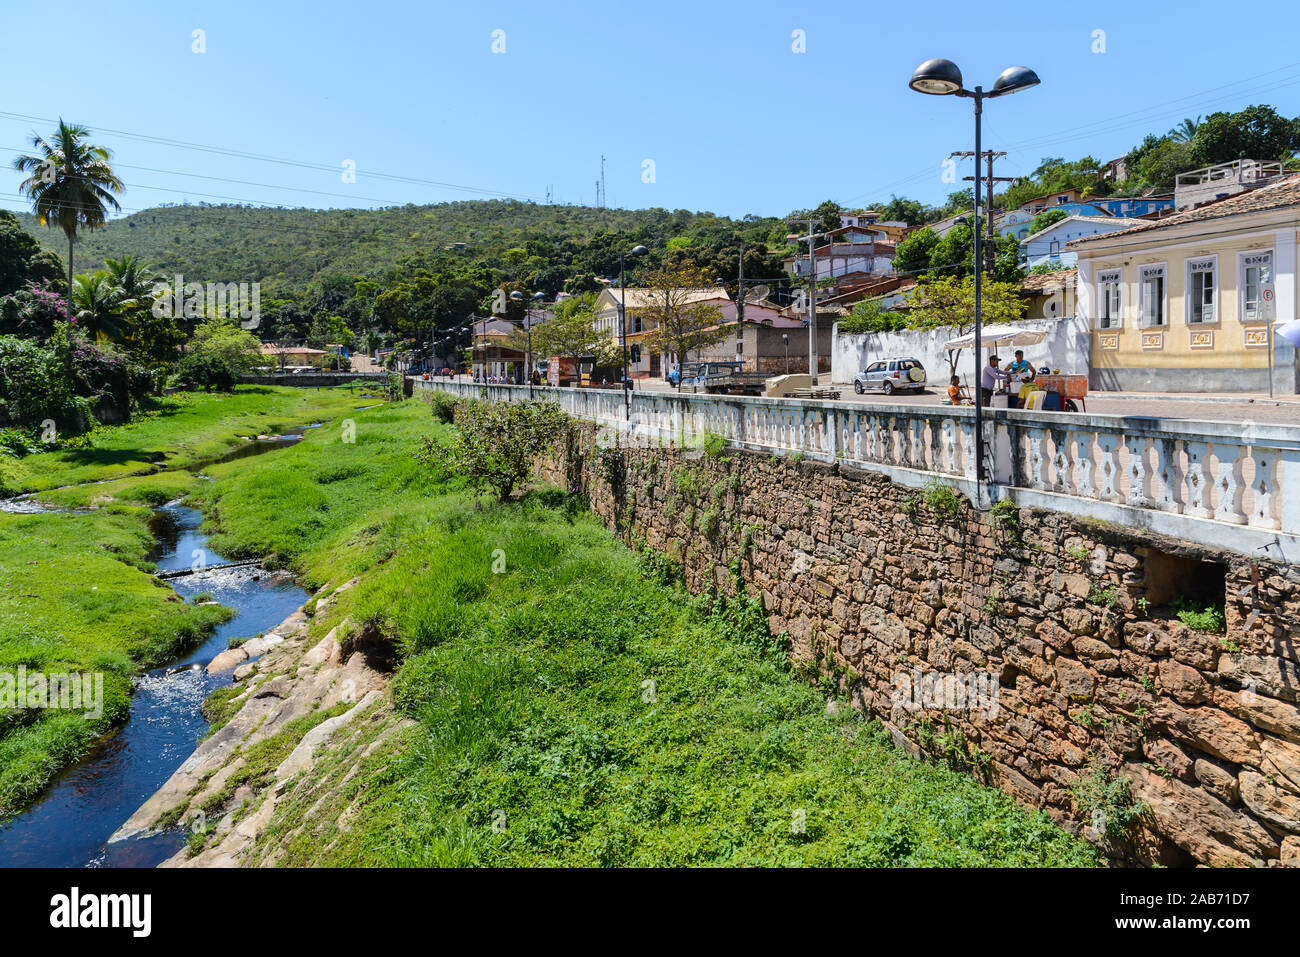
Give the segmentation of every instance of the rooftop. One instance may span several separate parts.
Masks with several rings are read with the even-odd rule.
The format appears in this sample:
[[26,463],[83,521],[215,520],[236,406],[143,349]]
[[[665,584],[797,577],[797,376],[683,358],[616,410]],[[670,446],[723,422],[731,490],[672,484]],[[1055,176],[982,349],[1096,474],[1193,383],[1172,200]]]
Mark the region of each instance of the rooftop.
[[1212,221],[1229,217],[1300,205],[1300,175],[1292,175],[1276,182],[1217,200],[1157,220],[1140,222],[1136,225],[1114,232],[1070,241],[1067,245],[1073,247],[1113,240],[1120,237],[1192,223]]

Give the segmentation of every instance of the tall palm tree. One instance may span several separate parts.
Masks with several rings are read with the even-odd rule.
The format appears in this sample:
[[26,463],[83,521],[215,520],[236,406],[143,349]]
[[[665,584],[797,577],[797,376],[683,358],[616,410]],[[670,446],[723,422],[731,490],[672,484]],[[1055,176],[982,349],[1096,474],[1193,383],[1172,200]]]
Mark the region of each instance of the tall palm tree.
[[125,332],[128,322],[123,313],[124,297],[121,289],[107,270],[98,270],[88,275],[84,274],[75,276],[69,300],[75,310],[75,317],[93,343],[102,335],[111,340],[120,340]]
[[72,318],[73,254],[76,235],[82,227],[93,230],[106,222],[109,207],[121,211],[115,196],[123,191],[124,185],[112,170],[110,150],[86,142],[90,132],[85,126],[65,123],[61,118],[54,136],[49,140],[33,133],[31,142],[36,153],[15,157],[14,168],[30,175],[19,185],[32,203],[34,213],[42,225],[60,227],[69,241],[68,270],[68,319]]
[[1201,124],[1202,118],[1199,114],[1195,119],[1186,118],[1178,125],[1169,131],[1168,135],[1177,142],[1184,143],[1190,143],[1194,138]]

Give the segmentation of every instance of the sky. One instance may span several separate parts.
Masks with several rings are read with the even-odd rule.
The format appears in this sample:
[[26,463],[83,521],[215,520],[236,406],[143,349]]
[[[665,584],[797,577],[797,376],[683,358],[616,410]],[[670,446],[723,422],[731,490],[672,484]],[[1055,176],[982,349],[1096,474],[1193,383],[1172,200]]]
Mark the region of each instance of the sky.
[[1041,86],[985,104],[984,148],[1007,151],[996,175],[1027,175],[1045,156],[1113,158],[1185,118],[1267,102],[1289,116],[1300,115],[1300,5],[1264,0],[1240,8],[1218,2],[961,3],[845,1],[812,5],[754,0],[578,3],[319,0],[315,2],[143,0],[38,4],[0,0],[0,208],[25,209],[11,160],[60,117],[90,127],[93,142],[110,148],[124,183],[123,212],[181,202],[320,207],[368,207],[500,197],[592,205],[604,154],[607,206],[709,211],[722,215],[781,215],[831,199],[853,208],[899,195],[937,204],[962,184],[945,182],[943,162],[950,152],[974,148],[971,101],[917,94],[906,86],[913,69],[928,57],[949,57],[961,66],[968,86],[990,85],[1006,66],[1027,65],[1041,75]]

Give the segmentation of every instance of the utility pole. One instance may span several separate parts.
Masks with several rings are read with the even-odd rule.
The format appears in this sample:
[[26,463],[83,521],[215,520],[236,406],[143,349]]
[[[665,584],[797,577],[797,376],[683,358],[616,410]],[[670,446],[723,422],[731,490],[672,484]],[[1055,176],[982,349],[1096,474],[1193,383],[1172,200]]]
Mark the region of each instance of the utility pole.
[[812,386],[816,387],[818,383],[818,376],[816,346],[816,277],[814,245],[815,241],[814,222],[811,216],[808,221],[809,225],[809,234],[808,238],[809,248],[809,371]]
[[[986,205],[988,254],[985,258],[990,273],[996,258],[997,230],[993,211],[994,193],[996,184],[1002,182],[1010,183],[1016,181],[1017,177],[994,177],[994,161],[1007,155],[1004,151],[981,151],[976,161],[978,174],[978,164],[981,159],[987,162],[987,201]],[[976,157],[976,153],[969,151],[960,151],[950,154],[950,158],[969,158]],[[979,176],[966,176],[962,180],[978,182]],[[980,199],[976,194],[976,205]],[[977,235],[974,240],[980,241]],[[975,191],[979,189],[977,184]]]
[[745,245],[742,239],[740,246],[738,285],[736,304],[737,330],[736,337],[736,349],[737,361],[743,362],[744,318],[745,293],[744,288],[744,272],[743,261]]

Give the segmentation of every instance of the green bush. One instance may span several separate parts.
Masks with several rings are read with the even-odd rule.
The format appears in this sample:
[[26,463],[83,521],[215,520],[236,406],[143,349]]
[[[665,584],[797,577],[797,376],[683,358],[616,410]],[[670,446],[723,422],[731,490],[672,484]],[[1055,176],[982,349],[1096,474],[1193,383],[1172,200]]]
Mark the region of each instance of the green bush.
[[567,422],[567,418],[556,403],[541,401],[494,403],[471,399],[458,405],[456,413],[456,433],[449,450],[449,461],[453,471],[475,483],[491,488],[502,502],[506,502],[528,476],[536,459],[549,449]]
[[457,397],[450,392],[434,391],[429,395],[429,402],[435,421],[449,424],[454,422],[457,403]]
[[178,384],[207,391],[233,392],[238,380],[238,374],[226,358],[218,354],[210,352],[190,353],[183,357],[176,367],[176,380]]

